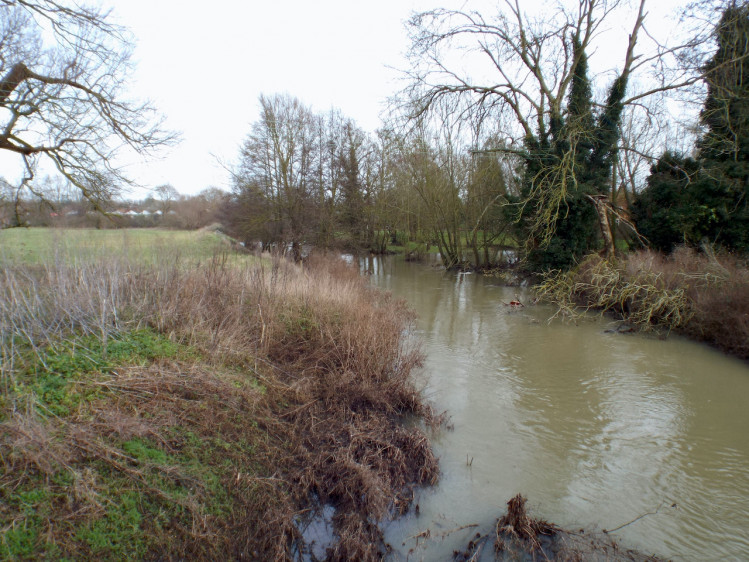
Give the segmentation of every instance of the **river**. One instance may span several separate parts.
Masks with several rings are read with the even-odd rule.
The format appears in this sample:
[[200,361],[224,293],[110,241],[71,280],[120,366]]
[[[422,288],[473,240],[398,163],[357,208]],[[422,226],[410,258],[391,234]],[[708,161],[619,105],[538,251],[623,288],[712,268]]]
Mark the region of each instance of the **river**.
[[[531,306],[529,294],[521,289],[503,286],[499,280],[481,275],[460,275],[390,257],[363,262],[374,285],[406,300],[419,316],[416,332],[427,358],[421,375],[425,393],[438,411],[447,411],[453,428],[436,431],[432,442],[441,464],[441,483],[418,494],[419,516],[412,514],[386,527],[386,540],[395,548],[394,559],[448,560],[454,549],[463,548],[478,529],[488,530],[514,494],[525,494],[531,514],[570,529],[613,529],[634,520],[610,535],[626,547],[673,559],[690,560],[749,559],[749,365],[674,335],[662,340],[654,335],[609,333],[615,322],[597,317],[574,324],[550,319],[555,309],[542,305]],[[504,305],[517,297],[527,306],[517,309]]]

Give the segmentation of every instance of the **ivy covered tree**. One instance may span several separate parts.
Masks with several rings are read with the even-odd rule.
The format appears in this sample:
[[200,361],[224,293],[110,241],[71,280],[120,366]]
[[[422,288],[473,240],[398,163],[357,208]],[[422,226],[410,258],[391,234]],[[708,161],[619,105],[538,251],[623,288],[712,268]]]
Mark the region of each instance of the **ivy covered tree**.
[[[596,51],[595,39],[607,22],[625,12],[624,3],[595,0],[583,0],[573,6],[561,4],[545,18],[532,18],[520,3],[506,0],[491,19],[478,12],[435,10],[415,15],[410,22],[412,34],[410,87],[403,93],[412,122],[430,114],[436,117],[442,100],[449,99],[461,108],[456,114],[460,123],[477,116],[494,124],[493,134],[504,140],[501,149],[522,161],[522,194],[512,202],[518,210],[516,236],[524,244],[532,269],[566,268],[588,252],[600,250],[608,256],[614,254],[613,217],[617,216],[613,185],[622,118],[627,109],[639,111],[645,99],[692,82],[685,74],[671,73],[656,84],[636,79],[654,65],[663,64],[683,47],[657,48],[646,54],[637,44],[642,39],[652,47],[652,37],[640,33],[645,17],[645,0],[639,0],[634,16],[623,59],[604,99],[597,99],[588,75],[588,55]],[[484,72],[470,72],[454,62],[475,54],[476,69],[485,63]],[[458,51],[464,55],[457,60],[449,55]],[[490,76],[486,81],[477,81],[476,76]]]
[[[614,254],[614,242],[610,216],[613,206],[610,190],[612,173],[616,162],[625,94],[631,70],[633,41],[628,49],[627,63],[610,87],[607,99],[598,115],[594,114],[591,87],[588,75],[587,53],[576,34],[572,39],[573,57],[577,62],[572,71],[566,113],[550,119],[549,134],[544,138],[530,137],[526,139],[528,154],[526,158],[526,197],[534,206],[534,221],[541,219],[547,223],[540,244],[535,243],[529,254],[530,262],[539,269],[567,268],[576,260],[600,245],[608,257]],[[545,193],[560,198],[555,214],[544,213],[544,209],[554,209],[544,198]],[[553,184],[540,190],[536,186],[545,182]],[[534,241],[533,224],[527,238]]]
[[[597,235],[597,215],[589,197],[600,194],[595,175],[590,172],[589,164],[595,145],[595,120],[592,109],[592,95],[588,72],[587,56],[578,36],[572,36],[573,56],[577,61],[572,73],[566,114],[553,117],[550,122],[549,134],[543,137],[534,135],[526,137],[524,196],[530,203],[530,209],[523,205],[524,220],[519,223],[521,236],[530,242],[528,258],[533,267],[541,269],[566,268],[576,259],[595,247]],[[556,207],[545,202],[544,194],[561,195],[563,199],[556,205],[563,208],[562,212],[548,213]],[[540,191],[536,187],[550,180],[561,186],[562,190],[545,189]],[[534,235],[539,217],[547,224],[546,229],[540,232],[541,236]]]

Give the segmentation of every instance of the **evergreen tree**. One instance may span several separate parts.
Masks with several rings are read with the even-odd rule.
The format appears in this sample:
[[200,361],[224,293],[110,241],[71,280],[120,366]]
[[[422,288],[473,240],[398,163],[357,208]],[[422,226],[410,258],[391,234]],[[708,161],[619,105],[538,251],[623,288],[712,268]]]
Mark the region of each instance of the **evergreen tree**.
[[669,253],[676,245],[686,243],[698,243],[713,219],[712,211],[699,202],[699,195],[692,190],[699,173],[699,164],[696,160],[666,151],[651,168],[646,187],[639,193],[632,206],[631,213],[639,232],[649,241],[653,248]]
[[597,245],[598,224],[596,212],[586,195],[596,191],[595,178],[590,172],[590,161],[595,145],[596,129],[592,106],[592,95],[588,72],[587,56],[581,46],[579,38],[573,36],[573,47],[577,63],[572,76],[566,114],[562,117],[551,117],[548,134],[539,139],[534,137],[525,139],[527,153],[525,175],[526,195],[532,183],[546,179],[544,175],[553,171],[553,181],[566,184],[564,199],[559,216],[548,218],[555,221],[553,235],[547,241],[538,241],[529,251],[528,258],[533,267],[541,269],[567,268]]
[[708,91],[700,119],[706,131],[697,144],[698,158],[694,160],[665,153],[651,170],[647,187],[639,194],[633,207],[633,215],[639,231],[658,249],[669,252],[678,243],[698,245],[703,241],[719,244],[731,250],[747,251],[749,246],[749,82],[745,72],[749,70],[749,5],[733,3],[724,10],[715,32],[717,50],[704,68]]
[[715,217],[711,227],[704,236],[731,249],[746,250],[749,246],[749,78],[749,60],[749,5],[732,3],[723,13],[715,34],[718,46],[716,52],[704,69],[708,87],[708,94],[700,118],[707,131],[698,143],[699,158],[703,169],[700,179],[701,203],[711,208]]
[[575,145],[575,167],[574,172],[580,183],[585,183],[587,165],[594,147],[595,122],[592,107],[592,94],[590,82],[588,76],[588,66],[587,55],[581,47],[579,40],[576,36],[573,40],[574,53],[579,59],[571,80],[566,128],[569,139],[567,143]]

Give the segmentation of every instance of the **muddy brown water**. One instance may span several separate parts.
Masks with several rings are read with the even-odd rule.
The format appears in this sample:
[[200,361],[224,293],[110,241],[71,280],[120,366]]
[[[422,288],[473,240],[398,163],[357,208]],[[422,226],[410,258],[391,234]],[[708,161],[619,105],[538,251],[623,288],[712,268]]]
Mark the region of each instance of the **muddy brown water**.
[[415,335],[422,339],[427,362],[421,375],[427,396],[438,410],[446,410],[455,429],[439,431],[432,439],[443,472],[438,486],[418,493],[419,515],[410,515],[386,527],[386,540],[394,548],[393,559],[449,560],[454,549],[464,547],[477,530],[487,531],[513,494],[524,493],[532,514],[570,529],[613,529],[634,520],[610,535],[622,545],[676,560],[749,560],[749,365],[674,335],[663,341],[652,335],[606,333],[617,325],[610,319],[593,318],[574,325],[548,320],[555,310],[542,304],[514,310],[504,305],[517,297],[528,304],[529,296],[524,290],[505,286],[489,276],[456,274],[390,257],[362,262],[374,285],[406,300],[419,316]]

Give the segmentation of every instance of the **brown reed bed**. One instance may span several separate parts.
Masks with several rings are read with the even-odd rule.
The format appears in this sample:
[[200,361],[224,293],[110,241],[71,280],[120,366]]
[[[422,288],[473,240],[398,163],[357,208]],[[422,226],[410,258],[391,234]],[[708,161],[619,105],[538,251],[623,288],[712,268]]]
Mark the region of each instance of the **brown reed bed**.
[[103,262],[3,268],[0,274],[0,315],[2,366],[0,381],[0,558],[37,559],[295,559],[306,551],[300,527],[325,504],[334,508],[334,540],[326,553],[329,560],[380,559],[385,547],[377,521],[407,511],[415,486],[436,483],[439,469],[422,427],[438,422],[412,380],[412,370],[422,362],[419,347],[403,335],[414,318],[403,304],[367,286],[357,273],[338,260],[317,258],[303,267],[276,260],[257,267],[236,267],[219,258],[196,267],[146,267],[115,258]]
[[642,329],[657,328],[676,331],[696,340],[705,342],[727,353],[743,359],[749,359],[749,269],[744,261],[733,255],[715,255],[707,248],[702,251],[686,248],[679,248],[669,256],[646,250],[631,253],[615,261],[608,261],[597,255],[590,256],[569,272],[550,272],[536,288],[540,297],[557,305],[561,315],[575,318],[583,310],[595,310],[618,315],[627,322]]

